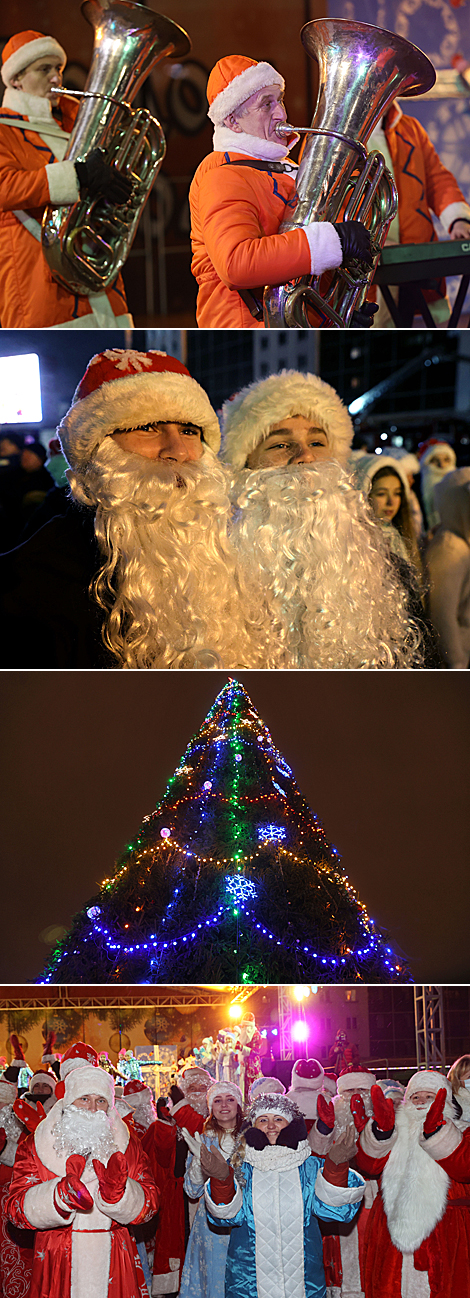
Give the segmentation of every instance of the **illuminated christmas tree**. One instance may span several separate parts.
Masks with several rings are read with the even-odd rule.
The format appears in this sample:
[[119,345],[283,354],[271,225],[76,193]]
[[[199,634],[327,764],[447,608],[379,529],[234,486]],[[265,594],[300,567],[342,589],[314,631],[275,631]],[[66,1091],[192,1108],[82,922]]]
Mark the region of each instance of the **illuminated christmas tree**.
[[388,945],[356,895],[342,867],[338,851],[327,842],[321,823],[305,802],[288,767],[240,683],[232,679],[221,691],[200,730],[190,743],[156,810],[145,818],[135,838],[116,865],[113,877],[104,881],[99,892],[76,917],[71,930],[53,954],[40,981],[49,982],[181,983],[186,982],[369,982],[410,981],[409,971]]

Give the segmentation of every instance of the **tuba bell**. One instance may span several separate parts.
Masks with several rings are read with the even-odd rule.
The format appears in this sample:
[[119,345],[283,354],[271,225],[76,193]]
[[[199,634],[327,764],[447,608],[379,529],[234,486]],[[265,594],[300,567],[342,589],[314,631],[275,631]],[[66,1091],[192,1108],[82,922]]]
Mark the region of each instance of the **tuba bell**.
[[78,200],[76,204],[46,209],[42,225],[42,249],[53,278],[69,291],[86,296],[104,291],[113,283],[129,252],[146,201],[165,155],[166,145],[160,122],[145,109],[133,110],[130,105],[146,77],[158,61],[170,55],[178,59],[190,51],[191,43],[187,33],[173,21],[131,0],[111,0],[105,9],[97,0],[86,0],[81,6],[84,16],[95,29],[93,56],[84,92],[62,92],[82,100],[65,155],[68,161],[84,160],[92,149],[104,149],[108,164],[114,164],[135,183],[130,203],[117,205],[102,197]]
[[329,327],[349,327],[354,312],[363,304],[398,204],[394,181],[380,152],[367,153],[365,146],[374,128],[395,98],[422,94],[433,86],[436,74],[430,60],[405,38],[368,24],[338,18],[308,22],[301,31],[301,39],[308,55],[319,62],[319,89],[312,126],[305,131],[307,140],[297,176],[297,205],[293,215],[283,221],[278,233],[305,226],[313,221],[360,220],[370,231],[374,267],[370,269],[358,261],[318,277],[308,277],[264,290],[264,322],[266,327],[310,328],[314,324]]

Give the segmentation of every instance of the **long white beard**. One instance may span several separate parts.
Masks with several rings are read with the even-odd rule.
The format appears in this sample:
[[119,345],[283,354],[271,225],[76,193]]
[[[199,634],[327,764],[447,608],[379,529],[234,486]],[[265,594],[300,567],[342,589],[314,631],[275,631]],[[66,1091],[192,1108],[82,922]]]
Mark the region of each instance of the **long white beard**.
[[440,521],[440,517],[435,500],[434,493],[435,488],[452,469],[440,469],[436,466],[430,465],[423,465],[421,472],[421,492],[426,518],[428,528],[432,528],[437,527]]
[[104,563],[92,587],[100,607],[109,610],[104,637],[119,666],[130,668],[227,668],[264,665],[258,625],[252,625],[244,591],[240,591],[235,559],[227,534],[230,512],[226,471],[205,447],[202,460],[177,466],[128,453],[107,436],[82,474],[68,472],[73,494],[79,502],[96,508],[95,531]]
[[331,669],[418,666],[420,633],[407,616],[405,594],[396,576],[381,532],[366,502],[342,468],[334,460],[295,468],[242,470],[233,478],[232,491],[235,515],[231,536],[245,577],[264,606],[272,643],[278,648],[268,666]]
[[59,1122],[55,1128],[53,1146],[56,1153],[66,1155],[77,1154],[96,1158],[107,1163],[108,1159],[117,1148],[110,1121],[107,1114],[103,1111],[93,1113],[71,1105],[65,1109]]
[[138,1106],[130,1107],[136,1124],[146,1129],[156,1121],[157,1117],[157,1112],[151,1097],[145,1096]]
[[[208,1114],[207,1098],[205,1093],[189,1092],[191,1093],[185,1095],[185,1102],[191,1106],[200,1116],[207,1118]],[[175,1119],[178,1124],[178,1113],[175,1113]]]
[[[350,1097],[346,1098],[340,1095],[333,1099],[335,1119],[335,1141],[350,1131],[355,1135],[356,1141],[358,1138],[358,1133],[355,1127],[354,1121],[350,1106]],[[373,1108],[370,1094],[361,1097],[364,1103],[365,1113],[368,1118],[373,1116]]]
[[382,1194],[389,1232],[393,1243],[403,1253],[413,1253],[431,1233],[445,1212],[449,1182],[449,1176],[417,1142],[430,1104],[425,1107],[418,1109],[411,1103],[401,1105],[396,1114],[397,1138],[386,1164],[382,1177]]

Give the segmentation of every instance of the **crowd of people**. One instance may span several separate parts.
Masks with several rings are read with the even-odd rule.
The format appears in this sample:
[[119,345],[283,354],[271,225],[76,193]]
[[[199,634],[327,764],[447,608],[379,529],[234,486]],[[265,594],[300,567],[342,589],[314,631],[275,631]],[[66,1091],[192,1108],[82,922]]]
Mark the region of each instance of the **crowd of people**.
[[470,1054],[460,1057],[446,1075],[426,1068],[413,1074],[405,1087],[391,1076],[380,1080],[356,1060],[343,1064],[351,1050],[340,1034],[330,1052],[336,1067],[326,1071],[318,1059],[299,1059],[293,1064],[289,1089],[259,1066],[257,1031],[253,1016],[247,1013],[240,1029],[202,1043],[208,1068],[197,1062],[198,1052],[180,1061],[168,1094],[157,1097],[140,1077],[132,1052],[122,1052],[116,1067],[86,1043],[76,1041],[61,1058],[53,1052],[53,1034],[46,1040],[40,1068],[28,1068],[17,1036],[11,1035],[12,1059],[0,1078],[0,1293],[3,1298],[109,1298],[142,1298],[166,1294],[195,1298],[416,1298],[450,1298],[468,1293],[470,1244]]
[[[203,389],[180,361],[159,352],[108,349],[92,357],[51,445],[46,466],[31,471],[39,444],[20,448],[18,436],[0,441],[0,519],[4,552],[0,560],[3,667],[324,668],[468,667],[470,652],[470,467],[457,468],[454,449],[447,441],[431,437],[419,447],[420,461],[393,448],[388,455],[360,454],[352,449],[354,431],[350,415],[334,388],[312,373],[285,370],[253,383],[224,402],[220,420]],[[37,512],[31,512],[33,478],[51,473],[51,491],[40,490]],[[421,503],[410,484],[419,468]]]

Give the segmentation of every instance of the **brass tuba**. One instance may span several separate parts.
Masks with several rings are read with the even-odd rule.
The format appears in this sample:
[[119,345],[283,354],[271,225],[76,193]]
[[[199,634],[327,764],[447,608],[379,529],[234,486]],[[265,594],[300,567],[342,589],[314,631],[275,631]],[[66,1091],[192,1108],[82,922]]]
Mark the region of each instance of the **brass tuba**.
[[316,323],[331,327],[349,327],[353,313],[363,304],[393,217],[398,209],[395,184],[380,152],[367,153],[365,143],[395,98],[422,94],[433,86],[436,74],[430,60],[414,45],[394,33],[363,23],[338,18],[308,22],[301,31],[301,40],[309,56],[319,61],[319,91],[311,128],[305,128],[307,140],[297,176],[298,200],[294,215],[281,222],[280,233],[317,221],[360,220],[370,231],[374,264],[371,270],[359,261],[319,277],[308,277],[264,290],[264,320],[266,327],[312,328],[312,307],[317,316]]
[[107,163],[113,163],[135,183],[129,204],[116,205],[104,198],[82,199],[71,205],[45,209],[42,228],[42,244],[44,255],[55,280],[70,291],[85,296],[103,291],[112,284],[128,255],[143,208],[165,155],[166,147],[161,124],[146,109],[132,110],[130,104],[153,66],[165,56],[181,57],[190,51],[191,43],[187,33],[173,21],[131,0],[111,0],[105,9],[95,0],[86,0],[81,6],[83,14],[95,29],[94,51],[84,92],[64,92],[82,100],[65,156],[69,160],[83,160],[95,148],[104,149]]

